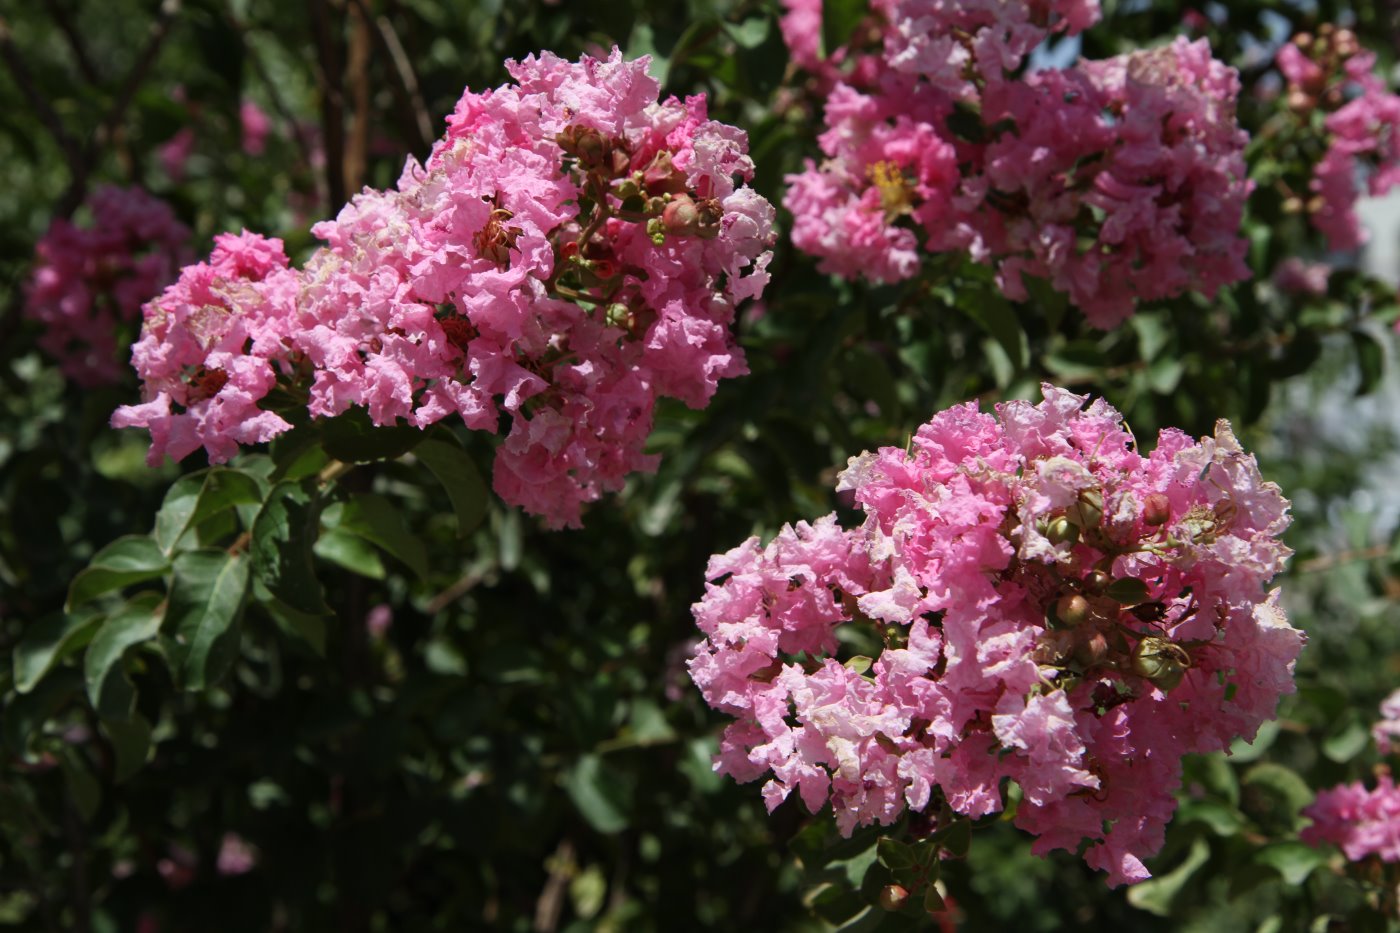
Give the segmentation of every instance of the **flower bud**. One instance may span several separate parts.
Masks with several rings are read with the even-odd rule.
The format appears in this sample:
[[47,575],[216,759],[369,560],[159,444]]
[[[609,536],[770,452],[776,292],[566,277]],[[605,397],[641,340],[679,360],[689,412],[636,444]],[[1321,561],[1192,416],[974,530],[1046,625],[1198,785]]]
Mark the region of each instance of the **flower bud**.
[[1190,665],[1190,658],[1186,651],[1166,638],[1155,636],[1145,636],[1134,648],[1132,656],[1132,668],[1134,673],[1154,683],[1164,691],[1169,691],[1179,684]]
[[1103,592],[1112,581],[1110,575],[1101,570],[1093,570],[1084,579],[1085,586],[1092,593],[1098,594]]
[[1097,490],[1091,489],[1081,493],[1077,502],[1070,506],[1066,514],[1078,526],[1085,529],[1098,527],[1101,523],[1103,512],[1103,494]]
[[1052,543],[1057,545],[1067,543],[1072,545],[1078,542],[1079,536],[1079,528],[1065,516],[1061,516],[1052,520],[1047,527],[1046,536]]
[[1059,599],[1056,605],[1056,614],[1063,623],[1072,627],[1078,626],[1088,619],[1090,612],[1090,606],[1088,600],[1080,594],[1066,594]]
[[1073,658],[1082,670],[1086,671],[1100,664],[1107,658],[1109,651],[1108,640],[1102,632],[1093,631],[1089,636],[1078,641],[1073,652]]
[[680,195],[665,206],[661,218],[663,227],[668,234],[679,236],[697,235],[699,230],[700,214],[697,204],[687,195]]
[[1163,493],[1157,492],[1147,496],[1142,509],[1142,519],[1145,525],[1156,527],[1167,523],[1171,516],[1171,506],[1169,498]]
[[882,909],[893,912],[901,909],[909,900],[909,890],[898,884],[890,884],[883,887],[879,895],[879,903]]

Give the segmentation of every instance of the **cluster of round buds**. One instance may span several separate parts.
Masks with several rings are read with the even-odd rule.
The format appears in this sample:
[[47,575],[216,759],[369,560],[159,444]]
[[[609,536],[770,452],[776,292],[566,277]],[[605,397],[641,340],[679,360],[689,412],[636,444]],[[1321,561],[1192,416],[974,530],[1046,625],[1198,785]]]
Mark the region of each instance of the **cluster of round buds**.
[[1344,81],[1347,62],[1364,51],[1355,34],[1351,30],[1328,23],[1320,26],[1316,36],[1306,32],[1297,34],[1279,51],[1278,60],[1288,82],[1287,104],[1295,113],[1306,115],[1319,106],[1330,112],[1339,108],[1346,100]]
[[980,817],[1003,808],[1003,778],[1021,786],[1015,823],[1037,837],[1033,851],[1078,850],[1115,885],[1148,877],[1141,860],[1161,847],[1184,755],[1221,749],[1238,737],[1251,738],[1292,686],[1292,667],[1303,642],[1264,587],[1290,553],[1277,539],[1288,523],[1286,502],[1238,444],[1225,421],[1199,443],[1169,428],[1150,454],[1140,453],[1116,410],[1047,385],[1043,403],[1009,402],[989,416],[970,404],[943,411],[916,432],[908,449],[889,448],[852,458],[837,488],[849,492],[867,517],[859,528],[841,529],[834,516],[784,529],[764,548],[756,538],[710,561],[706,594],[693,610],[704,637],[689,672],[710,705],[734,717],[722,741],[716,769],[743,781],[768,777],[762,795],[772,809],[795,789],[813,813],[829,802],[843,834],[867,823],[891,823],[907,809]]
[[764,199],[737,181],[753,174],[744,132],[708,119],[704,96],[660,101],[645,58],[627,63],[616,50],[608,59],[567,62],[549,53],[506,64],[516,82],[482,94],[466,91],[425,164],[409,162],[395,190],[364,192],[313,232],[328,243],[299,268],[290,267],[279,243],[253,236],[223,237],[210,263],[189,267],[179,283],[146,309],[146,325],[134,356],[147,401],[119,410],[113,422],[152,430],[152,460],[205,447],[213,461],[228,459],[240,444],[265,441],[291,425],[259,404],[275,384],[309,381],[309,412],[320,418],[363,405],[374,423],[426,426],[455,413],[471,428],[495,432],[508,414],[510,431],[498,449],[492,483],[499,495],[558,526],[579,524],[581,505],[621,486],[629,473],[654,467],[655,458],[643,453],[657,397],[670,396],[696,408],[706,405],[720,380],[747,372],[729,328],[739,301],[758,296],[766,284],[775,211]]
[[86,388],[119,383],[125,369],[118,355],[118,344],[129,344],[133,333],[119,334],[139,314],[140,306],[173,280],[178,269],[189,254],[190,233],[166,203],[139,189],[102,186],[95,190],[88,201],[90,223],[79,225],[64,219],[56,220],[36,246],[36,264],[25,290],[25,313],[44,327],[39,345],[57,361],[66,377]]

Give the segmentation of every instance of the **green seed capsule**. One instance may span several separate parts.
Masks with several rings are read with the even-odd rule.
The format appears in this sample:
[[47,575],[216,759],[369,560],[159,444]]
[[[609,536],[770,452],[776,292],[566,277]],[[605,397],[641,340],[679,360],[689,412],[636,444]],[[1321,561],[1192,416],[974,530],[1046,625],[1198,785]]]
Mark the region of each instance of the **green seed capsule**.
[[1051,521],[1047,529],[1046,537],[1055,545],[1066,543],[1073,545],[1079,541],[1079,528],[1066,517],[1062,516]]

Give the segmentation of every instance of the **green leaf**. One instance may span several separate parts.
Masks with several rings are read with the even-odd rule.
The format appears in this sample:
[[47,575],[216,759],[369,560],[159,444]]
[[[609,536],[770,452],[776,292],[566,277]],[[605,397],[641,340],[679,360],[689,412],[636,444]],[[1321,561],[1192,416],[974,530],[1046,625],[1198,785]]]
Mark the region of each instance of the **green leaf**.
[[1342,719],[1335,721],[1327,736],[1321,741],[1321,750],[1329,760],[1339,763],[1346,763],[1368,747],[1371,740],[1370,729],[1356,710],[1350,710]]
[[948,854],[956,858],[965,858],[970,850],[972,827],[971,820],[958,819],[936,832],[933,837]]
[[122,661],[128,649],[155,638],[161,628],[162,616],[159,610],[161,599],[158,593],[149,592],[137,595],[108,616],[94,636],[84,658],[84,670],[87,693],[92,706],[104,720],[124,721],[129,718],[135,697],[134,689],[126,676]]
[[326,616],[301,612],[275,599],[269,599],[260,603],[274,621],[282,630],[306,643],[318,656],[324,657],[326,636]]
[[323,430],[324,448],[329,457],[346,462],[357,463],[396,459],[416,447],[424,438],[424,431],[408,425],[375,426],[363,408],[355,407],[325,423]]
[[771,22],[767,17],[759,16],[746,18],[742,23],[737,24],[726,21],[722,22],[724,30],[735,43],[742,49],[751,50],[760,47],[768,37],[771,29]]
[[1360,380],[1356,393],[1357,397],[1370,394],[1379,384],[1384,374],[1385,362],[1385,347],[1379,338],[1368,330],[1357,330],[1352,332],[1352,340],[1356,351]]
[[134,713],[127,721],[102,720],[102,726],[113,746],[115,753],[114,779],[118,782],[123,781],[135,774],[148,761],[152,747],[152,729],[150,723],[138,713]]
[[85,823],[91,821],[101,804],[101,787],[83,755],[76,748],[69,746],[59,753],[60,764],[70,798],[78,814]]
[[177,557],[167,613],[168,626],[180,647],[178,663],[185,688],[195,692],[202,691],[223,677],[236,658],[239,636],[239,624],[246,601],[250,574],[248,557],[216,549],[186,551]]
[[915,865],[915,858],[912,849],[905,843],[890,837],[881,837],[877,843],[877,856],[882,865],[894,871],[911,868]]
[[249,551],[252,559],[253,573],[272,595],[301,612],[324,616],[328,612],[314,568],[313,547],[320,534],[319,500],[302,483],[284,482],[274,487],[253,522]]
[[938,913],[945,910],[946,906],[935,884],[929,884],[925,892],[923,905],[926,912],[931,913]]
[[319,557],[363,577],[379,580],[386,579],[386,570],[379,554],[370,543],[362,538],[339,530],[335,529],[323,532],[313,548],[314,553]]
[[94,556],[87,567],[76,576],[70,586],[64,610],[71,612],[80,605],[103,594],[164,575],[170,568],[166,556],[150,536],[130,535],[118,539],[105,547]]
[[88,607],[71,614],[53,614],[26,627],[20,641],[14,650],[13,664],[15,689],[21,694],[29,692],[53,666],[88,643],[104,617],[102,613]]
[[979,290],[967,293],[967,298],[959,297],[955,303],[956,307],[977,324],[993,338],[1006,354],[1016,371],[1023,369],[1027,363],[1027,346],[1019,320],[1011,303],[998,294]]
[[83,677],[77,670],[63,669],[43,679],[34,690],[26,694],[18,695],[5,706],[0,722],[0,729],[4,733],[6,745],[16,753],[27,756],[30,740],[72,695],[82,689]]
[[445,488],[457,517],[459,537],[463,537],[480,524],[486,513],[488,489],[475,463],[463,448],[454,443],[431,439],[420,443],[413,452]]
[[869,12],[866,0],[821,0],[822,23],[820,55],[825,58],[847,44],[855,30]]
[[428,570],[426,547],[421,540],[409,532],[403,521],[402,512],[388,500],[376,494],[369,493],[358,495],[346,501],[332,504],[325,510],[324,520],[328,528],[365,539],[401,562],[421,579],[426,578]]
[[628,826],[631,797],[631,784],[624,775],[607,765],[599,756],[590,754],[581,757],[563,778],[564,788],[579,812],[596,831],[605,835],[617,834]]
[[237,505],[258,503],[262,501],[262,488],[252,475],[233,469],[216,467],[183,476],[173,484],[157,514],[153,536],[162,553],[169,557],[185,533],[211,517]]
[[1274,868],[1288,885],[1295,886],[1302,884],[1314,869],[1326,864],[1328,858],[1327,853],[1301,842],[1292,840],[1273,843],[1262,848],[1255,853],[1254,860],[1259,863]]
[[1127,899],[1134,907],[1162,917],[1171,916],[1172,902],[1193,876],[1209,859],[1210,847],[1204,838],[1197,838],[1193,842],[1186,859],[1169,873],[1155,877],[1128,888]]

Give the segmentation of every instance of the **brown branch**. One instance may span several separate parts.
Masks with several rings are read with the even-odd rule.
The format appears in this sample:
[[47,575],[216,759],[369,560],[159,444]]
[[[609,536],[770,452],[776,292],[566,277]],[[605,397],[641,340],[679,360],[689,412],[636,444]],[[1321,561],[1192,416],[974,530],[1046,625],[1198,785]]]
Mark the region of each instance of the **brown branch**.
[[63,34],[72,52],[79,69],[87,81],[94,86],[101,86],[102,80],[88,52],[84,41],[72,18],[64,0],[45,0],[50,16]]
[[564,897],[570,881],[578,871],[572,840],[564,838],[546,862],[549,875],[537,901],[532,928],[535,933],[553,933],[557,928],[562,913]]
[[331,13],[327,0],[309,0],[319,71],[319,83],[325,162],[328,210],[333,216],[346,201],[346,187],[344,175],[345,146],[344,99],[339,49],[332,27]]
[[398,107],[406,122],[415,133],[421,151],[425,152],[434,142],[433,123],[422,94],[416,72],[389,18],[385,16],[372,17],[366,0],[352,0],[362,15],[368,20],[372,18],[376,27],[375,34],[381,49],[391,63],[393,73],[397,80],[391,86]]
[[344,175],[348,192],[358,191],[362,187],[368,159],[371,102],[368,72],[373,31],[362,5],[356,4],[349,9],[348,16],[351,22],[351,32],[345,73],[350,83],[350,96],[353,103],[353,115],[345,159]]

